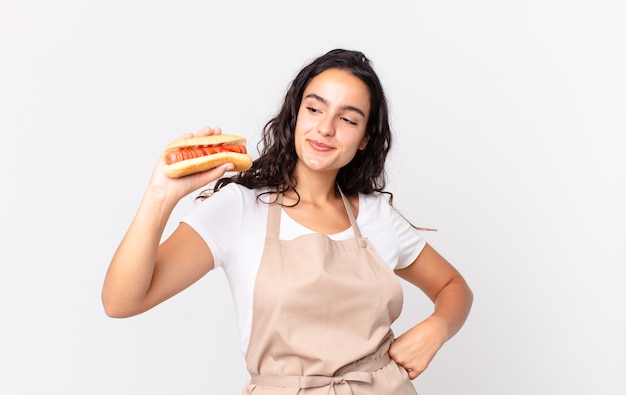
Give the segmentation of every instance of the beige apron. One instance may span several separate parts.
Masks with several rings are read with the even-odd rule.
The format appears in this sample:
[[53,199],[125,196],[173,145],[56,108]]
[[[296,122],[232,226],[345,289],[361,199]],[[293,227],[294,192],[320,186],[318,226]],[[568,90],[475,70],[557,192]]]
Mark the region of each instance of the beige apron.
[[247,368],[252,378],[241,393],[259,395],[273,394],[290,395],[349,395],[417,394],[406,371],[389,358],[388,349],[394,337],[390,327],[400,313],[402,305],[402,292],[400,284],[395,275],[375,252],[367,239],[362,238],[349,203],[341,194],[355,235],[353,239],[335,241],[322,234],[304,235],[292,240],[279,240],[279,233],[282,195],[269,209],[265,246],[255,282],[251,335],[246,357]]

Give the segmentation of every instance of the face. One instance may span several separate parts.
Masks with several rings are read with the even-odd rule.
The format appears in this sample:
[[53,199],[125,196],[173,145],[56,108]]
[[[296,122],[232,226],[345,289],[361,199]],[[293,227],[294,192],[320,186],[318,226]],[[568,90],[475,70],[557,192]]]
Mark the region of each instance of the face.
[[370,111],[370,93],[368,87],[358,78],[346,71],[335,69],[329,69],[315,76],[304,90],[303,97],[298,114],[295,133],[295,146],[298,157],[298,166],[304,166],[308,169],[316,171],[335,172],[350,162],[358,150],[365,149],[367,143],[366,128]]

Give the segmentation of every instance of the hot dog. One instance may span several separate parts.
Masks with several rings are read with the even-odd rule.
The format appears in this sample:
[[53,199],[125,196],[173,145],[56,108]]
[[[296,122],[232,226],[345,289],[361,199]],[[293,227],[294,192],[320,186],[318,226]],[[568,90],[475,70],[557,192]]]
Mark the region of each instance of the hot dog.
[[196,136],[175,141],[167,145],[163,152],[163,159],[165,163],[164,170],[165,174],[171,178],[178,178],[198,172],[209,170],[225,163],[232,163],[235,167],[232,171],[244,171],[251,167],[252,161],[252,157],[247,154],[246,145],[246,139],[240,136],[224,134],[201,136]]

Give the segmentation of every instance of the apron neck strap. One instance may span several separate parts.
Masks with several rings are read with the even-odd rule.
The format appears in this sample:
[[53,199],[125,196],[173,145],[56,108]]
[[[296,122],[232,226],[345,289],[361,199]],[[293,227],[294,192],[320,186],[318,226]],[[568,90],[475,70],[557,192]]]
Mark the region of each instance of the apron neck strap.
[[268,211],[268,218],[266,230],[266,237],[278,239],[280,234],[280,219],[282,207],[282,203],[283,197],[282,193],[278,193],[274,202],[269,203]]
[[349,220],[356,238],[361,238],[361,236],[360,231],[356,222],[352,208],[348,200],[344,194],[338,184],[337,187],[339,191],[349,218]]
[[[277,238],[278,240],[280,233],[280,219],[282,208],[282,203],[283,197],[282,193],[278,193],[275,202],[269,203],[269,209],[266,233],[267,237]],[[337,185],[339,191],[347,213],[353,231],[356,238],[361,238],[361,234],[355,219],[351,205],[339,186]]]

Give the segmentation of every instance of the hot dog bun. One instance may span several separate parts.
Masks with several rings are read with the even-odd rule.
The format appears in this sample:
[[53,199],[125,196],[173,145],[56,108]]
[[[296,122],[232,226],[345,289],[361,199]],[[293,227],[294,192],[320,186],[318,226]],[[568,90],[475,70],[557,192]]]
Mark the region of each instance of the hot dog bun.
[[235,167],[232,171],[238,172],[246,170],[252,166],[252,157],[245,151],[246,139],[237,135],[219,134],[220,135],[198,136],[177,140],[167,145],[163,152],[163,157],[176,150],[182,148],[186,148],[209,147],[235,145],[243,147],[242,151],[247,153],[233,152],[228,151],[208,154],[179,161],[165,165],[164,170],[165,174],[171,178],[178,178],[195,173],[209,170],[225,163],[232,163]]

